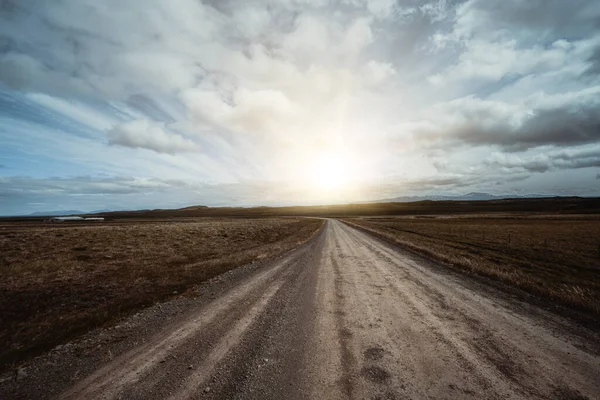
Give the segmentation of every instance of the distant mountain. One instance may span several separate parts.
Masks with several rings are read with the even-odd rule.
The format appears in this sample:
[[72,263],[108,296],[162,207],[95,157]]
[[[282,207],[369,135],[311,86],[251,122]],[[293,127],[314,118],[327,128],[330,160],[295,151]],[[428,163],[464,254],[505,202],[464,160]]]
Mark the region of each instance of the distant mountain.
[[412,196],[404,196],[392,198],[361,202],[362,203],[375,203],[398,202],[412,202],[429,200],[436,201],[467,201],[490,200],[510,199],[527,198],[544,198],[555,197],[550,195],[534,194],[517,195],[513,194],[499,195],[493,195],[488,193],[476,192],[472,192],[464,195],[434,195]]
[[65,216],[77,214],[84,214],[84,212],[79,210],[58,210],[54,211],[47,211],[35,212],[28,215],[29,216]]

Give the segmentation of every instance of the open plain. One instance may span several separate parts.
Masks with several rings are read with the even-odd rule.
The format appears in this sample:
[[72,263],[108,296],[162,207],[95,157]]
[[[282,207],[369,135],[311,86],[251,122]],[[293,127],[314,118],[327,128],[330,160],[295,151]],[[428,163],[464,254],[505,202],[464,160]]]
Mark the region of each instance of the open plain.
[[276,256],[294,248],[312,236],[322,224],[320,220],[275,218],[255,219],[199,218],[201,219],[140,220],[100,223],[74,223],[8,222],[0,224],[0,367],[4,369],[51,348],[93,328],[114,322],[140,309],[184,293],[195,285],[238,266]]
[[233,270],[201,286],[195,298],[179,299],[145,310],[112,329],[93,332],[70,345],[33,360],[24,376],[4,381],[0,389],[1,398],[54,398],[72,399],[119,398],[136,399],[238,398],[242,399],[313,398],[398,399],[402,398],[545,399],[594,399],[600,397],[600,350],[598,333],[469,277],[335,220],[328,220],[322,230],[306,244],[278,259]]

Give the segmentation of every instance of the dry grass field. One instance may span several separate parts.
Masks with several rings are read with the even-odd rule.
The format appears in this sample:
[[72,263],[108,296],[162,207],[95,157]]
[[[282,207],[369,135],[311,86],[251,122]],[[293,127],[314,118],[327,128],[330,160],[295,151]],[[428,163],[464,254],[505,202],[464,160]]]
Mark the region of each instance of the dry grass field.
[[266,219],[242,219],[206,218],[197,220],[117,222],[96,224],[80,224],[2,223],[0,229],[0,365],[5,366],[50,348],[82,332],[115,320],[143,307],[183,292],[201,282],[235,267],[281,254],[309,239],[323,225],[321,220],[272,218]]
[[600,215],[571,215],[555,216],[527,214],[503,215],[488,215],[395,217],[387,218],[352,218],[345,221],[363,228],[409,249],[442,261],[467,272],[499,280],[541,297],[586,311],[600,314]]

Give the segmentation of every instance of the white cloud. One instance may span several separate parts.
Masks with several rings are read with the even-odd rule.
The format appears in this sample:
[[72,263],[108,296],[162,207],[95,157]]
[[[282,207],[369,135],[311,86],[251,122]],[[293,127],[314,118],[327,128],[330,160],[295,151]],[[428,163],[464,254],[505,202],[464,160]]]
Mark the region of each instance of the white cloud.
[[370,12],[374,15],[379,18],[387,18],[391,16],[393,12],[396,1],[394,0],[367,0],[367,7]]
[[491,42],[478,39],[471,39],[465,42],[466,50],[461,53],[458,63],[429,78],[431,82],[437,84],[446,84],[450,83],[463,84],[471,80],[480,79],[491,81],[498,81],[506,77],[510,78],[527,76],[532,74],[555,73],[565,68],[573,68],[574,62],[580,64],[579,73],[583,72],[587,64],[587,59],[592,49],[586,41],[573,43],[562,40],[555,42],[548,47],[537,45],[526,48],[520,48],[518,42],[513,39],[506,41],[497,41]]
[[293,117],[294,107],[282,92],[274,90],[252,90],[245,88],[237,88],[232,94],[231,104],[227,103],[218,92],[200,89],[191,89],[182,94],[182,100],[194,117],[198,118],[199,122],[208,122],[216,127],[236,132],[260,134],[275,134],[285,128],[285,124],[290,122]]
[[[455,51],[457,61],[439,69],[428,77],[429,82],[459,95],[481,90],[489,91],[489,85],[510,86],[513,81],[524,80],[531,83],[539,82],[546,91],[565,90],[565,84],[576,85],[579,78],[589,66],[589,60],[600,45],[600,37],[592,27],[600,16],[600,8],[587,0],[575,0],[571,3],[553,0],[548,2],[530,1],[493,1],[470,0],[458,6],[451,30],[436,32],[430,39],[436,50]],[[523,96],[522,92],[512,97]]]
[[165,153],[196,152],[200,151],[200,146],[194,142],[178,134],[167,132],[163,123],[154,122],[149,120],[135,120],[120,124],[111,129],[106,133],[109,140],[109,144],[127,147],[148,149],[161,153]]
[[382,63],[375,61],[369,61],[367,64],[368,81],[373,84],[376,85],[381,83],[392,76],[396,73],[393,67],[390,63]]

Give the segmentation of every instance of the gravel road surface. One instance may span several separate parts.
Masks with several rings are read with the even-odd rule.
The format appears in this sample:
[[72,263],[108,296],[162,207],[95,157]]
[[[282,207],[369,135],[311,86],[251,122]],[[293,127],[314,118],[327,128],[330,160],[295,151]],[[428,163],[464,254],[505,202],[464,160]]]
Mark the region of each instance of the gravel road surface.
[[[247,271],[186,311],[178,313],[161,327],[129,345],[107,362],[98,364],[86,374],[59,385],[58,397],[64,399],[95,399],[112,398],[135,399],[429,399],[600,399],[600,352],[597,334],[566,320],[419,257],[405,253],[393,246],[335,220],[328,220],[319,235],[302,247],[275,261]],[[25,391],[23,397],[40,396],[41,391]],[[30,385],[34,375],[21,382]],[[51,379],[47,373],[38,380]]]

